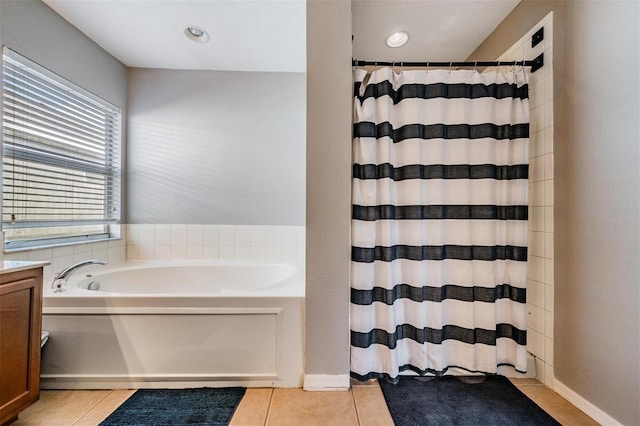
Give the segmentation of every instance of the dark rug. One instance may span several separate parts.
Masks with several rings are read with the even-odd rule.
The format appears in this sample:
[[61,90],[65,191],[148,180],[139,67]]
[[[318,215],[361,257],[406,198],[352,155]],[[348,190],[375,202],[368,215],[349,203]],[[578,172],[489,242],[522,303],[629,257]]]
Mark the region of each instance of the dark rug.
[[481,383],[466,383],[455,377],[434,378],[430,379],[410,377],[401,377],[397,385],[380,380],[380,384],[391,415],[396,426],[440,425],[503,425],[507,426],[522,425],[561,425],[532,401],[505,377],[499,376],[489,376]]
[[209,426],[228,425],[237,407],[245,393],[245,388],[234,387],[228,388],[163,389],[141,389],[137,391],[106,419],[99,426],[141,426],[151,425],[155,426],[164,425],[205,425]]

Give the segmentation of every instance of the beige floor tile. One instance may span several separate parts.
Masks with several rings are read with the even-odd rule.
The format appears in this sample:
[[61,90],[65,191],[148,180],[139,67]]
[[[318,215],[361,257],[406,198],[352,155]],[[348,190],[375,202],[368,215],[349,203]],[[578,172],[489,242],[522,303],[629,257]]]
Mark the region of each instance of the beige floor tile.
[[237,409],[230,423],[230,426],[261,426],[265,424],[271,400],[273,389],[269,388],[248,388]]
[[518,385],[517,387],[531,399],[559,422],[564,425],[581,426],[598,426],[599,424],[587,415],[557,393],[543,385]]
[[104,398],[100,401],[89,411],[73,424],[73,426],[93,426],[97,425],[104,420],[124,402],[132,395],[134,394],[136,390],[117,389],[112,391]]
[[352,388],[359,424],[369,426],[393,426],[394,424],[386,404],[384,397],[380,388],[376,382],[376,386],[360,386]]
[[89,391],[62,391],[48,390],[40,392],[40,400],[35,403],[20,413],[19,418],[12,426],[36,425],[57,426],[67,426],[71,425],[91,409],[109,394],[111,390]]
[[544,385],[540,381],[534,378],[509,378],[509,379],[513,384],[518,385]]
[[[305,426],[322,425],[355,425],[372,426],[393,424],[387,409],[381,390],[376,383],[365,382],[353,387],[350,392],[306,392],[300,389],[248,389],[232,421],[232,426],[285,425]],[[17,421],[12,426],[84,426],[97,425],[132,394],[134,390],[74,391],[48,391],[41,391],[41,399],[21,413]],[[581,426],[597,426],[596,422],[559,395],[539,382],[531,379],[521,379],[515,383],[519,389],[562,424]]]
[[310,391],[304,391],[300,389],[274,389],[271,404],[267,418],[267,425],[276,426],[294,425],[299,426],[323,426],[327,425],[338,426],[354,426],[358,424],[353,397],[351,391],[320,392]]
[[351,387],[373,386],[376,387],[378,386],[378,382],[377,379],[373,379],[365,381],[359,381],[355,379],[351,379]]

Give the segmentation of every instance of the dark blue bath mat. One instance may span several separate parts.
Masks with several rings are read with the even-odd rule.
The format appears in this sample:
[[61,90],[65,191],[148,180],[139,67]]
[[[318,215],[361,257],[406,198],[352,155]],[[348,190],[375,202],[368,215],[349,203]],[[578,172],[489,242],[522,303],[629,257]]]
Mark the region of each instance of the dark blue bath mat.
[[235,387],[231,388],[162,389],[142,389],[137,391],[106,419],[99,426],[117,426],[202,425],[213,426],[228,425],[237,407],[245,393],[246,388]]
[[434,378],[430,380],[403,376],[396,385],[381,380],[380,384],[391,415],[396,426],[447,425],[465,425],[482,426],[499,425],[509,426],[522,425],[561,425],[525,395],[504,376],[489,376],[481,383],[466,383],[454,377]]

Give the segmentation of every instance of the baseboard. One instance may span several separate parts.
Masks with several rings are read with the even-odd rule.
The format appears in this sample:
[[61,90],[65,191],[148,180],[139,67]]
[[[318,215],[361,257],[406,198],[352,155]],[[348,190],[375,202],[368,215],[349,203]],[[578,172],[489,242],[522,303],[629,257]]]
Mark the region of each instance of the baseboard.
[[350,377],[348,374],[340,375],[324,375],[320,374],[316,375],[308,374],[304,375],[303,389],[306,391],[345,391],[350,389]]
[[597,407],[555,378],[554,383],[554,388],[553,390],[566,399],[594,420],[602,425],[615,426],[623,426],[622,424],[608,414]]

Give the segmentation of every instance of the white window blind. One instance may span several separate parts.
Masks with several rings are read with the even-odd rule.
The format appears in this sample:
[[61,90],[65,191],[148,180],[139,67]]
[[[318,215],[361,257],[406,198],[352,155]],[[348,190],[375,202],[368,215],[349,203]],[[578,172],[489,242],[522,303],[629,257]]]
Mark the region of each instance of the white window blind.
[[109,238],[109,225],[120,222],[121,157],[120,147],[121,115],[119,109],[5,48],[3,52],[3,115],[2,123],[3,171],[3,199],[2,212],[5,247],[9,249],[32,246],[43,246],[65,242]]

